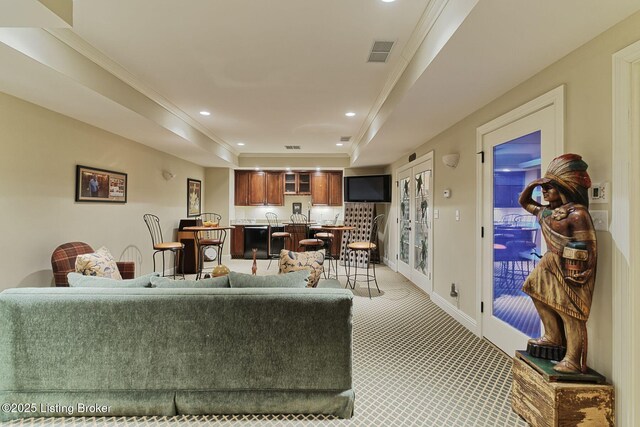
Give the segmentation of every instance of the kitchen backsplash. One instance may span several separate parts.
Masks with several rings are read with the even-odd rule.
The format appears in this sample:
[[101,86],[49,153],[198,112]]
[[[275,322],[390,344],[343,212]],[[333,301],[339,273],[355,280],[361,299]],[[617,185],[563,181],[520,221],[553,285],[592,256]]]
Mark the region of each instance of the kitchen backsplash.
[[235,218],[231,218],[237,222],[249,222],[254,220],[258,223],[266,222],[266,212],[274,212],[278,217],[279,221],[289,221],[290,217],[293,212],[293,203],[302,203],[302,214],[307,215],[310,208],[310,216],[311,220],[319,223],[323,223],[334,219],[336,214],[339,214],[339,222],[343,221],[343,206],[330,207],[328,206],[311,206],[311,196],[293,196],[285,195],[284,202],[284,206],[235,206]]

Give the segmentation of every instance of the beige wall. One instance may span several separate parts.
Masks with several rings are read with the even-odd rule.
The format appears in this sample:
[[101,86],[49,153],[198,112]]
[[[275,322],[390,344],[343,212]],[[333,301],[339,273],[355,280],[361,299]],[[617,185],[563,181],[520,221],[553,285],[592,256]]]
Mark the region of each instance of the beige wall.
[[[186,217],[186,181],[188,177],[202,180],[204,188],[204,168],[7,95],[0,92],[0,216],[0,234],[3,245],[0,267],[4,277],[0,289],[21,286],[50,286],[53,280],[50,262],[51,253],[58,244],[73,241],[84,241],[96,249],[104,244],[117,259],[137,261],[137,274],[152,272],[151,241],[142,217],[144,213],[154,213],[160,217],[165,239],[175,238],[173,231],[178,225],[179,219]],[[78,164],[128,173],[128,200],[127,204],[75,203],[75,169]],[[161,174],[166,169],[175,174],[175,178],[166,181]]]
[[[440,218],[434,221],[434,292],[447,299],[450,283],[458,283],[460,291],[460,311],[477,320],[476,311],[479,303],[476,299],[476,288],[479,284],[475,272],[475,240],[478,233],[475,226],[476,208],[476,128],[562,84],[566,85],[565,112],[565,151],[581,154],[589,165],[589,172],[594,182],[611,181],[612,89],[612,54],[640,38],[640,14],[635,14],[512,90],[480,109],[415,150],[419,157],[434,149],[434,208],[440,210]],[[612,371],[612,307],[611,279],[612,275],[611,235],[607,232],[598,232],[599,256],[598,275],[591,316],[588,324],[590,344],[588,364],[610,378]],[[446,168],[441,161],[442,155],[456,151],[460,152],[460,163],[456,169]],[[407,163],[404,157],[391,165],[393,171]],[[452,196],[449,200],[441,197],[444,188],[451,188]],[[461,209],[461,222],[455,222],[454,209]],[[595,209],[611,210],[609,205],[597,205]]]

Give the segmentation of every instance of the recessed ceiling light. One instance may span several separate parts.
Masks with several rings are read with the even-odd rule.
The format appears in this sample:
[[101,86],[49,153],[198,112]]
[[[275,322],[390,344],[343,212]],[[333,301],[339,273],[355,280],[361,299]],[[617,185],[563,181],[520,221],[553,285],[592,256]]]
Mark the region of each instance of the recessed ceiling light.
[[345,116],[350,117],[356,116],[355,115],[355,113],[353,112],[349,112],[345,113]]
[[382,0],[383,2],[388,3],[394,2],[396,0]]
[[243,146],[246,144],[243,142],[238,142],[237,145],[239,146]]
[[336,146],[342,146],[345,144],[341,143],[336,143]]
[[200,111],[200,114],[203,116],[209,116],[212,114],[208,111],[202,110],[204,111]]

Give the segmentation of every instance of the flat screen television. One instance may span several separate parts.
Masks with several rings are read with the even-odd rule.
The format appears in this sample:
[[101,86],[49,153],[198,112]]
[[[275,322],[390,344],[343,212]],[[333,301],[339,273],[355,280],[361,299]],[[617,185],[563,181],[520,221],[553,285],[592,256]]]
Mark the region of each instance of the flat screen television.
[[344,202],[351,202],[391,203],[391,175],[370,175],[368,176],[352,176],[344,177]]

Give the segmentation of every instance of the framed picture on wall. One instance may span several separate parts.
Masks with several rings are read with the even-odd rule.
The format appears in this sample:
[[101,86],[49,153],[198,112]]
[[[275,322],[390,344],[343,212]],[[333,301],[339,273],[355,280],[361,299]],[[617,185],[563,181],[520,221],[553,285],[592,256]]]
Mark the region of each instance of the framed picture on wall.
[[199,216],[201,213],[201,181],[199,180],[188,178],[187,181],[187,216],[190,217]]
[[77,165],[76,172],[76,183],[75,200],[78,202],[102,202],[127,203],[127,174],[123,173],[79,165]]

